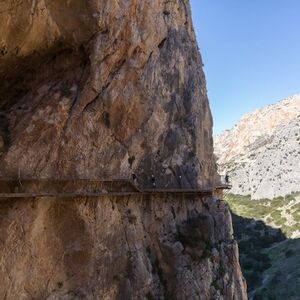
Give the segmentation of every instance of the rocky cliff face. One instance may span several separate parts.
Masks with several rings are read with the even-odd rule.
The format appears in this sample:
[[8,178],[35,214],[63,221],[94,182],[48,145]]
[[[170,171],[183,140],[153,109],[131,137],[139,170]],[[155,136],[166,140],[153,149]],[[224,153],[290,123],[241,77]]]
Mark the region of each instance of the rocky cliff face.
[[1,5],[2,17],[0,22],[2,52],[0,61],[1,71],[0,78],[5,84],[1,86],[1,107],[6,133],[2,138],[5,142],[6,150],[0,161],[2,176],[13,176],[21,172],[22,177],[129,177],[134,171],[146,185],[150,172],[155,175],[159,186],[178,186],[178,177],[182,175],[182,184],[187,187],[210,184],[215,172],[215,166],[212,155],[211,116],[206,95],[205,81],[192,27],[188,3],[181,1],[170,2],[158,1],[71,1],[63,5],[56,1],[3,1]]
[[[0,175],[4,178],[82,178],[99,179],[130,178],[135,173],[140,187],[147,188],[152,185],[150,178],[154,174],[158,188],[175,188],[196,189],[212,186],[216,176],[216,169],[212,151],[211,116],[206,94],[205,80],[192,26],[189,1],[105,1],[42,1],[1,1],[0,6],[0,79],[2,83],[0,90]],[[165,299],[245,299],[245,287],[239,267],[237,247],[232,237],[231,220],[226,206],[217,199],[197,195],[183,196],[168,194],[162,196],[149,195],[68,199],[60,198],[27,198],[15,200],[2,199],[0,203],[0,267],[0,296],[5,299]]]
[[125,197],[112,198],[67,200],[61,199],[25,199],[21,201],[1,202],[1,247],[0,296],[4,299],[181,299],[246,299],[238,261],[237,245],[232,239],[232,231],[230,214],[223,202],[208,199],[163,197],[147,198],[141,196],[133,198]]
[[300,95],[295,95],[276,104],[268,106],[247,115],[232,129],[221,134],[215,138],[215,151],[221,172],[227,171],[231,178],[233,187],[231,193],[243,195],[251,195],[251,199],[258,199],[265,198],[272,199],[279,196],[284,196],[299,191],[300,183],[300,150]]

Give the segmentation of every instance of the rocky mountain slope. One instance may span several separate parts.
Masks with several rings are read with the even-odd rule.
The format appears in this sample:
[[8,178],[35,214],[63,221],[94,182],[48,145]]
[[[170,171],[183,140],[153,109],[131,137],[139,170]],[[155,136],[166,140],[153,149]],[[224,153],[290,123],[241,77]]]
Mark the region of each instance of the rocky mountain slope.
[[239,245],[241,266],[248,284],[248,293],[249,299],[257,300],[280,299],[298,300],[300,291],[299,278],[299,258],[298,254],[300,231],[300,95],[295,95],[276,104],[268,106],[247,115],[232,129],[223,133],[215,138],[215,152],[219,158],[218,162],[220,171],[229,173],[233,188],[224,197],[232,210],[235,235]]
[[[153,177],[158,189],[198,189],[211,186],[217,176],[213,152],[211,115],[206,94],[206,85],[192,25],[189,3],[185,0],[165,1],[108,0],[76,1],[43,0],[39,1],[7,1],[0,1],[0,89],[0,174],[3,179],[41,178],[50,185],[52,180],[84,178],[105,180],[130,179],[134,173],[141,188],[153,188]],[[80,196],[67,199],[62,196],[46,197],[26,197],[18,199],[0,199],[0,298],[7,299],[246,299],[245,286],[239,265],[237,245],[233,238],[230,214],[226,204],[210,195],[181,195],[167,192],[163,194],[106,195],[91,198]]]
[[251,199],[256,199],[267,198],[271,199],[280,196],[284,196],[299,191],[300,187],[300,95],[295,95],[276,104],[268,106],[247,115],[238,122],[233,129],[226,131],[215,137],[215,153],[218,158],[219,167],[221,172],[227,172],[231,179],[233,187],[231,192],[235,194],[246,195],[251,195]]

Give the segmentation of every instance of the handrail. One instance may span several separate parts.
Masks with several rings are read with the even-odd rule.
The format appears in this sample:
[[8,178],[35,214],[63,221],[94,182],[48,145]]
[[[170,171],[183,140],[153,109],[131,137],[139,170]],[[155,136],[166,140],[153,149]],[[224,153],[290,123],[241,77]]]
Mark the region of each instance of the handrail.
[[[119,179],[107,179],[103,180],[95,179],[49,179],[45,178],[37,179],[33,178],[21,179],[6,179],[0,178],[0,198],[14,198],[37,197],[75,197],[80,196],[85,197],[112,196],[116,196],[140,194],[212,194],[215,190],[222,189],[230,189],[228,185],[216,185],[204,188],[197,189],[169,188],[163,189],[159,188],[147,189],[142,189],[135,184],[132,180],[123,178]],[[72,185],[81,182],[86,183],[82,186],[72,186]],[[63,184],[63,186],[59,186],[51,185],[51,183]],[[49,187],[43,185],[46,183],[50,183]],[[111,186],[105,186],[106,183],[111,183]],[[116,185],[122,184],[124,185],[114,186],[114,182]],[[90,187],[86,182],[91,183]],[[39,182],[43,186],[38,186]],[[96,185],[100,183],[100,187]]]

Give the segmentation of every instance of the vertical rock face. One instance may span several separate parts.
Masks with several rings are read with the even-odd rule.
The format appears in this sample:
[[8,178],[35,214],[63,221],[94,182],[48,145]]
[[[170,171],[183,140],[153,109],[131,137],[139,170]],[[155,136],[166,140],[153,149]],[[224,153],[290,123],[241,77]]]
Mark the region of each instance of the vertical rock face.
[[21,1],[17,4],[6,0],[0,6],[5,15],[1,22],[1,81],[6,83],[1,88],[1,107],[8,125],[6,150],[1,159],[2,176],[14,176],[20,172],[23,177],[79,177],[96,178],[127,177],[136,172],[145,186],[152,173],[161,187],[177,187],[179,175],[183,185],[188,188],[204,185],[211,185],[215,172],[215,165],[212,156],[211,116],[206,95],[205,82],[191,21],[189,6],[183,1],[166,2],[158,1],[71,1],[64,5],[56,1]]
[[0,202],[1,224],[0,230],[1,244],[0,295],[1,299],[223,299],[247,299],[238,260],[237,245],[233,240],[230,214],[223,202],[207,198],[175,198],[171,196],[153,197],[140,196],[134,198],[124,197],[112,198],[67,200],[61,199],[27,199],[15,201]]
[[[192,26],[188,1],[137,0],[58,1],[54,0],[22,1],[1,1],[0,9],[0,93],[0,176],[6,178],[89,178],[94,179],[129,178],[136,173],[140,187],[149,188],[152,173],[159,188],[175,188],[198,189],[212,186],[217,173],[212,149],[211,116],[206,94],[205,80]],[[239,266],[237,247],[233,239],[229,212],[222,202],[211,197],[189,196],[141,196],[103,197],[91,199],[36,198],[0,201],[0,296],[5,299],[111,299],[245,299],[245,289]]]

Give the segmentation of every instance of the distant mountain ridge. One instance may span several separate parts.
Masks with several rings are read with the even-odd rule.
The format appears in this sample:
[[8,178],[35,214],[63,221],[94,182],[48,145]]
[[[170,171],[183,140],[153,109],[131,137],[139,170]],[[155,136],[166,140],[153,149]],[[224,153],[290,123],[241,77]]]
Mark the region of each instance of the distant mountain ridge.
[[228,173],[231,179],[233,187],[231,192],[235,194],[246,195],[250,195],[252,199],[258,199],[265,198],[272,199],[279,196],[283,196],[300,190],[300,93],[272,105],[267,106],[263,108],[247,114],[230,130],[225,131],[214,138],[215,153],[218,159],[219,171]]

